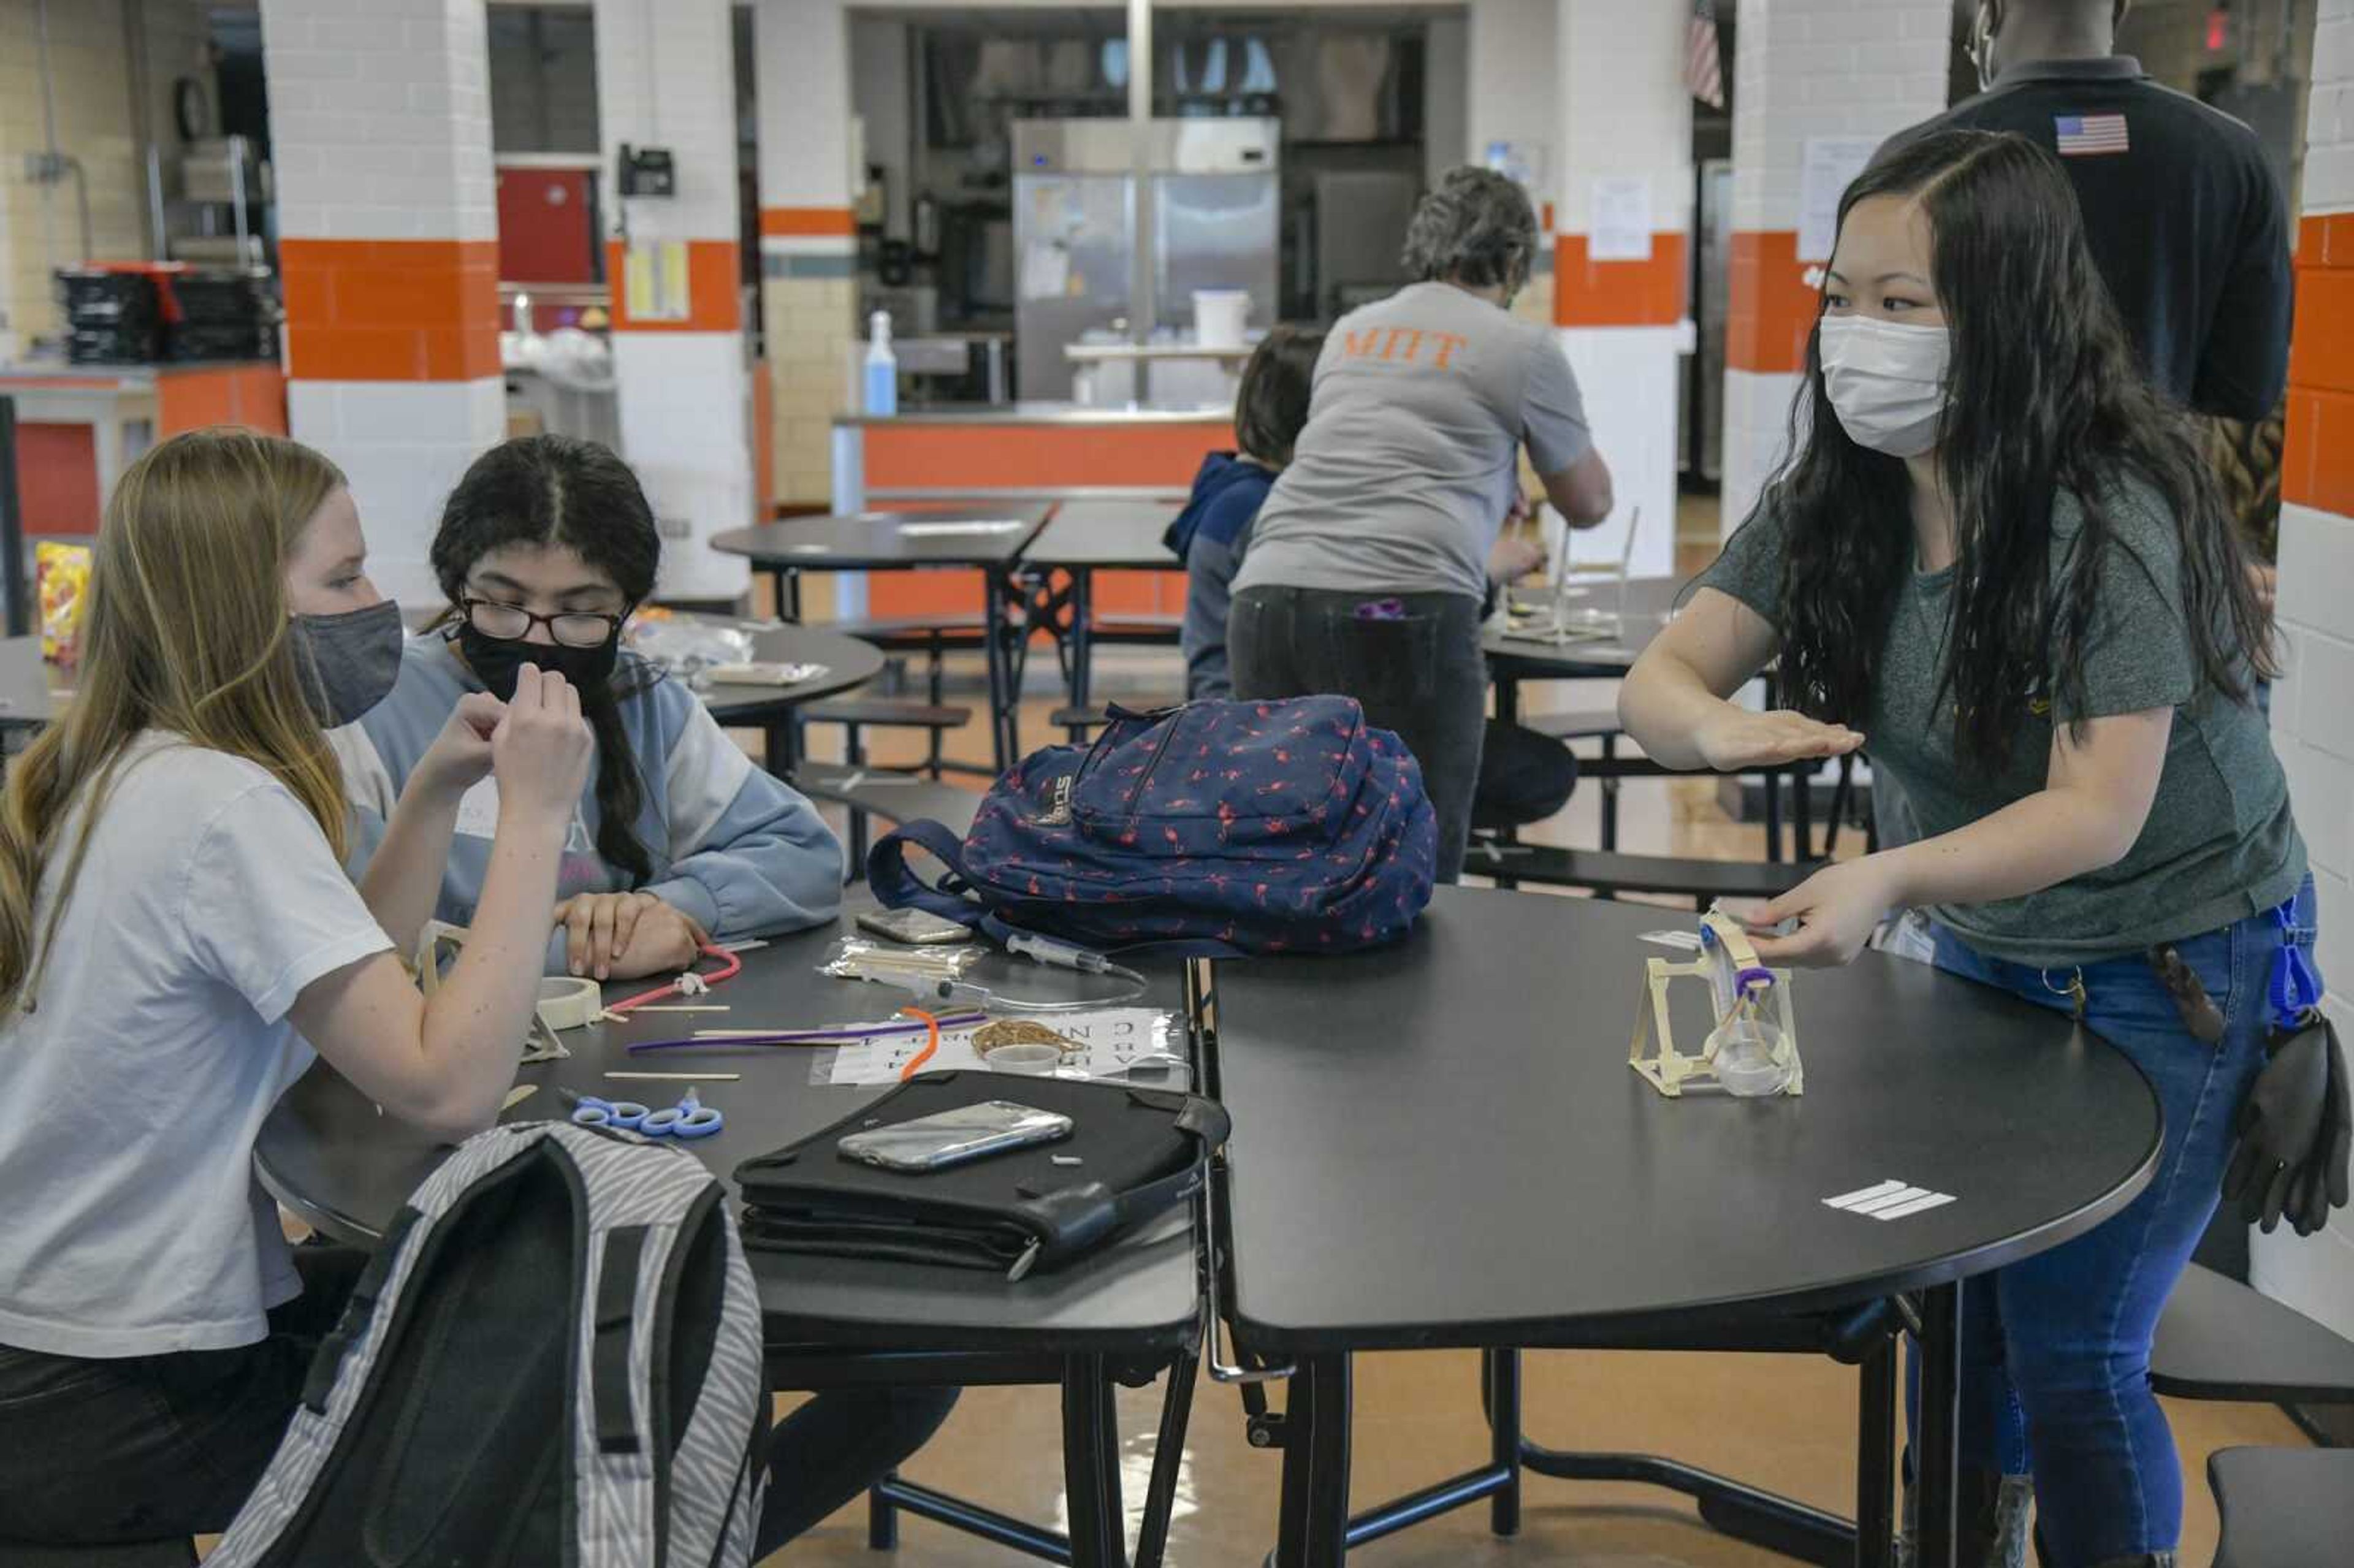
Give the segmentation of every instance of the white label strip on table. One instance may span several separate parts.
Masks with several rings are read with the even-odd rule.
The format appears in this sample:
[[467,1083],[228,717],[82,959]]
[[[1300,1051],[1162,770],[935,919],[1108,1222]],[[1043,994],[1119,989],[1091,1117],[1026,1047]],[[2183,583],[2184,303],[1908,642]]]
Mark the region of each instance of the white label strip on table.
[[1874,1212],[1872,1217],[1883,1221],[1901,1219],[1947,1204],[1956,1201],[1955,1195],[1938,1192],[1928,1192],[1919,1197]]
[[1827,1206],[1883,1221],[1907,1217],[1954,1202],[1956,1197],[1893,1179],[1822,1201]]

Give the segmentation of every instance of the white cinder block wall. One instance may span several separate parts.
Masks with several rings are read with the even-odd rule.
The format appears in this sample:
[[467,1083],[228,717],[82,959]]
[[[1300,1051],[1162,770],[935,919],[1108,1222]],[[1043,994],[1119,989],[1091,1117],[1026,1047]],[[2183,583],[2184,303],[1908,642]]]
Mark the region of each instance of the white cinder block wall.
[[426,557],[445,496],[470,461],[504,435],[504,394],[497,344],[496,222],[483,9],[477,0],[262,0],[261,14],[278,196],[287,327],[290,433],[334,457],[349,477],[371,546],[371,571],[382,591],[415,607],[440,602]]
[[1784,453],[1788,414],[1814,311],[1813,291],[1802,281],[1810,264],[1796,260],[1807,143],[1812,137],[1886,137],[1946,108],[1952,8],[1949,0],[1740,0],[1734,75],[1734,251],[1723,439],[1723,527],[1727,534],[1743,519]]
[[[754,498],[751,419],[744,343],[731,8],[727,0],[597,0],[594,9],[600,138],[609,172],[607,272],[615,292],[613,344],[620,444],[647,493],[665,537],[660,591],[668,598],[733,600],[749,585],[747,563],[707,548],[708,537],[760,521]],[[628,247],[684,263],[687,286],[683,313],[640,314],[627,296]],[[623,144],[669,149],[677,183],[673,196],[625,198],[619,193],[619,148]]]
[[1483,165],[1494,143],[1508,143],[1527,158],[1542,231],[1539,257],[1529,285],[1516,303],[1515,314],[1549,324],[1554,321],[1553,238],[1561,154],[1556,15],[1560,0],[1471,0],[1468,19],[1469,73],[1467,158]]
[[[1632,568],[1638,575],[1666,575],[1673,571],[1681,380],[1680,347],[1685,334],[1693,183],[1691,149],[1691,108],[1684,68],[1690,15],[1651,0],[1560,0],[1556,19],[1559,174],[1555,200],[1554,319],[1581,386],[1597,446],[1612,467],[1617,505],[1608,523],[1570,543],[1572,558],[1617,560],[1640,510]],[[1611,260],[1598,254],[1596,191],[1605,181],[1616,186],[1635,181],[1647,190],[1649,208],[1638,257]]]
[[805,503],[857,502],[854,493],[837,498],[832,462],[833,418],[852,409],[849,379],[858,324],[849,93],[850,46],[842,0],[755,0],[763,311],[772,388],[772,437],[777,456],[776,500]]
[[[2319,960],[2329,991],[2327,1004],[2344,1037],[2354,1042],[2354,355],[2345,324],[2354,308],[2354,0],[2322,0],[2316,37],[2298,253],[2298,301],[2280,540],[2280,617],[2287,647],[2288,676],[2274,694],[2274,744],[2289,775],[2294,806],[2313,861],[2319,895]],[[2354,1220],[2342,1212],[2320,1235],[2301,1239],[2285,1230],[2253,1238],[2252,1275],[2260,1288],[2354,1337]]]

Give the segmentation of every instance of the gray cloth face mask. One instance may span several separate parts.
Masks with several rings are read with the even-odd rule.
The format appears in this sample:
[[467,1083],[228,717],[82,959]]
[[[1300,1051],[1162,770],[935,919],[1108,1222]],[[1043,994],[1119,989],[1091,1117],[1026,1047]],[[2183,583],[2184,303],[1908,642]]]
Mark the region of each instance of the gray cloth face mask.
[[330,729],[351,724],[382,702],[392,691],[400,672],[405,633],[397,603],[387,599],[357,610],[329,615],[298,615],[292,617],[292,634],[307,695],[319,724]]

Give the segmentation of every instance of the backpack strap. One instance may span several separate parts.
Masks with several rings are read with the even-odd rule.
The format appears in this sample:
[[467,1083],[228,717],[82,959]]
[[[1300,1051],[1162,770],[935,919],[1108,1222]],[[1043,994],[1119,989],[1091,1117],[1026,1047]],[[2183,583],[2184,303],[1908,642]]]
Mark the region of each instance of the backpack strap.
[[631,1403],[631,1353],[638,1282],[648,1234],[648,1226],[617,1226],[607,1234],[595,1298],[590,1372],[590,1389],[594,1430],[601,1453],[631,1455],[640,1451],[637,1420]]
[[[981,927],[988,913],[982,904],[963,895],[972,885],[963,860],[961,840],[945,825],[936,821],[918,820],[907,822],[876,841],[870,849],[864,872],[871,890],[886,908],[914,906],[971,928]],[[906,851],[911,844],[930,853],[949,869],[938,885],[926,884],[906,863]]]

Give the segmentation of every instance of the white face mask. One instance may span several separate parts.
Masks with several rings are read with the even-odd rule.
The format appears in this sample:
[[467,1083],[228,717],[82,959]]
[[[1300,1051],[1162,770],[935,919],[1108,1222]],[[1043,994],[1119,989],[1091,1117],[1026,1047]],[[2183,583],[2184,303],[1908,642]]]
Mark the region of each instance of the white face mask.
[[1820,357],[1826,390],[1843,428],[1857,444],[1902,459],[1921,455],[1935,445],[1938,425],[1946,405],[1946,382],[1951,353],[1950,334],[1945,326],[1903,324],[1863,316],[1824,317],[1819,323]]

